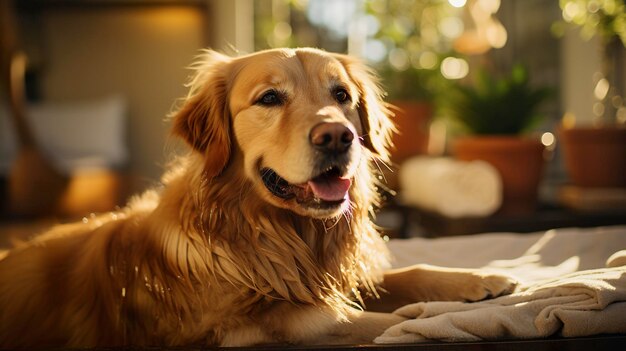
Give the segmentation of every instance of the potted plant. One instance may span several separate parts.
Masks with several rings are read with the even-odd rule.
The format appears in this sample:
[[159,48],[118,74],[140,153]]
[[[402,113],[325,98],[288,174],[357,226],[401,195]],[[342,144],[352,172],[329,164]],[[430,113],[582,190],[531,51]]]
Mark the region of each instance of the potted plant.
[[575,186],[583,188],[601,188],[626,187],[626,107],[623,102],[624,84],[624,64],[623,53],[626,42],[626,6],[623,1],[567,0],[560,0],[560,5],[563,10],[563,19],[581,27],[581,34],[585,37],[599,36],[600,47],[602,58],[600,79],[594,93],[597,100],[594,112],[593,125],[581,125],[572,120],[565,119],[559,133],[564,152],[565,164],[571,181]]
[[502,178],[503,190],[503,206],[501,210],[509,212],[534,210],[537,200],[537,190],[542,176],[544,163],[544,145],[538,140],[524,136],[541,118],[537,111],[538,106],[552,94],[548,88],[535,88],[530,85],[527,71],[523,66],[515,65],[507,77],[496,78],[481,70],[472,86],[457,84],[446,97],[447,102],[443,104],[443,111],[457,127],[466,132],[466,136],[457,138],[453,146],[453,153],[456,158],[467,161],[480,159],[489,162],[498,170]]
[[439,73],[434,71],[410,68],[403,71],[399,71],[391,67],[385,67],[379,70],[383,80],[383,85],[388,95],[388,100],[391,105],[391,109],[394,114],[394,122],[399,132],[393,135],[394,151],[392,157],[393,161],[398,165],[407,159],[416,155],[428,154],[429,130],[430,124],[433,114],[433,93],[434,89],[430,89],[434,75]]
[[[434,98],[447,82],[440,72],[440,60],[454,52],[454,40],[462,34],[462,26],[457,26],[452,29],[459,32],[442,34],[440,30],[442,22],[454,18],[461,22],[464,9],[453,6],[446,1],[370,1],[363,3],[367,16],[363,17],[368,30],[364,32],[363,45],[378,49],[364,52],[365,56],[374,64],[382,79],[382,84],[388,95],[387,101],[392,105],[392,109],[395,114],[394,121],[398,131],[393,137],[394,148],[391,159],[397,166],[410,157],[427,153],[430,123],[432,119],[434,107]],[[371,55],[379,51],[381,56]]]

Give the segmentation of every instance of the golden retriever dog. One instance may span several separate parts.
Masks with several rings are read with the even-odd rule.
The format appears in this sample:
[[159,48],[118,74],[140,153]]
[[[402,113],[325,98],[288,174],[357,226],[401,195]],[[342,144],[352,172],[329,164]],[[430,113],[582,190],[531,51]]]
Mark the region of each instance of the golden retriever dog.
[[322,344],[368,342],[403,318],[389,313],[361,311],[373,305],[390,308],[415,301],[440,300],[474,301],[510,292],[516,284],[507,277],[475,271],[421,265],[389,271],[388,252],[372,220],[372,211],[378,204],[376,165],[389,162],[390,135],[394,127],[374,74],[358,61],[347,56],[313,49],[275,49],[233,58],[209,50],[198,59],[187,96],[172,117],[173,133],[190,145],[190,153],[173,164],[162,178],[163,186],[133,199],[124,209],[71,224],[58,226],[8,253],[0,262],[0,347],[80,347],[134,345],[189,345]]

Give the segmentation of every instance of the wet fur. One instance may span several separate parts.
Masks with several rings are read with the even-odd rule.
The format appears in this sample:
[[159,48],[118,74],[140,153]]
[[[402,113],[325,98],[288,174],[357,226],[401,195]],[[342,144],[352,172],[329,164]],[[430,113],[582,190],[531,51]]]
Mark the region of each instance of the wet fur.
[[[396,272],[385,286],[384,271],[388,266],[388,251],[370,219],[370,210],[379,203],[374,175],[378,162],[389,162],[388,149],[392,125],[374,75],[364,66],[350,57],[309,49],[285,49],[232,58],[210,51],[201,56],[188,95],[173,117],[173,133],[187,142],[193,151],[170,166],[163,178],[163,187],[134,198],[123,210],[56,227],[28,243],[12,250],[0,263],[0,348],[53,346],[78,347],[133,345],[247,345],[263,343],[328,343],[367,342],[401,318],[395,315],[362,313],[354,309],[358,301],[376,294],[376,286],[381,284],[389,291],[404,291],[402,299],[465,298],[457,283],[477,288],[471,300],[486,297],[481,277],[471,272],[450,271],[448,283],[437,285],[443,273],[426,268]],[[298,136],[317,119],[352,123],[361,136],[351,168],[353,183],[349,191],[350,205],[328,216],[271,197],[254,173],[259,162],[271,162],[294,179],[301,179],[312,157]],[[248,69],[264,59],[275,63],[281,71],[291,72],[282,83],[293,89],[295,102],[278,116],[252,106],[244,94],[268,77],[255,78],[259,70]],[[346,83],[354,100],[349,106],[326,108],[325,92],[308,83],[325,79],[323,74],[331,74]],[[403,277],[431,280],[414,292],[407,288],[418,283]],[[493,290],[498,294],[508,284],[498,281]],[[294,161],[284,155],[292,152],[299,156]],[[277,140],[271,132],[285,136]],[[267,126],[254,125],[266,120]]]
[[[14,249],[0,264],[0,347],[55,345],[90,347],[118,345],[245,344],[264,342],[298,342],[316,337],[338,321],[346,318],[359,286],[371,291],[387,265],[386,249],[368,216],[369,207],[377,201],[371,174],[372,162],[361,162],[350,191],[351,205],[350,212],[324,220],[301,216],[287,209],[270,206],[254,190],[243,170],[243,156],[232,135],[232,121],[226,104],[230,80],[224,67],[235,60],[208,51],[200,60],[187,99],[173,118],[174,132],[189,142],[194,151],[171,167],[163,179],[164,188],[135,198],[121,211],[90,218],[86,222],[56,227],[24,246]],[[367,158],[387,160],[386,146],[390,124],[386,119],[381,105],[369,115],[378,130],[366,138],[370,144],[376,144]],[[337,56],[350,69],[359,70],[357,79],[363,100],[358,108],[378,103],[379,92],[361,66],[347,57]]]

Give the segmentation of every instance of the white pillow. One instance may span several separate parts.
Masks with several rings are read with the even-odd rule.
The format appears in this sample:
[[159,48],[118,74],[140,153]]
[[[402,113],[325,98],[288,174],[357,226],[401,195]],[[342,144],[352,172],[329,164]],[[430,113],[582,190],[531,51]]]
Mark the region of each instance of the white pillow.
[[[116,169],[124,166],[128,160],[126,108],[126,101],[121,96],[112,96],[95,100],[57,103],[42,103],[32,104],[27,107],[27,117],[32,127],[37,141],[42,150],[59,169],[69,174],[83,168],[99,168]],[[0,173],[4,174],[8,172],[17,152],[17,142],[13,124],[7,106],[0,106]]]

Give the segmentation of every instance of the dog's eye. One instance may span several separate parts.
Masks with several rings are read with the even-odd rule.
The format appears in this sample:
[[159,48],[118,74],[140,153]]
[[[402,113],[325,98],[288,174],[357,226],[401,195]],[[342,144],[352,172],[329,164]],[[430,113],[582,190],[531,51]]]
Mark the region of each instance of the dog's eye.
[[347,91],[343,88],[336,88],[334,92],[334,96],[337,102],[342,103],[344,103],[350,100],[351,99],[350,96]]
[[260,99],[258,99],[256,103],[265,106],[276,106],[282,104],[282,100],[281,95],[277,92],[273,90],[271,90],[266,92],[262,95]]

